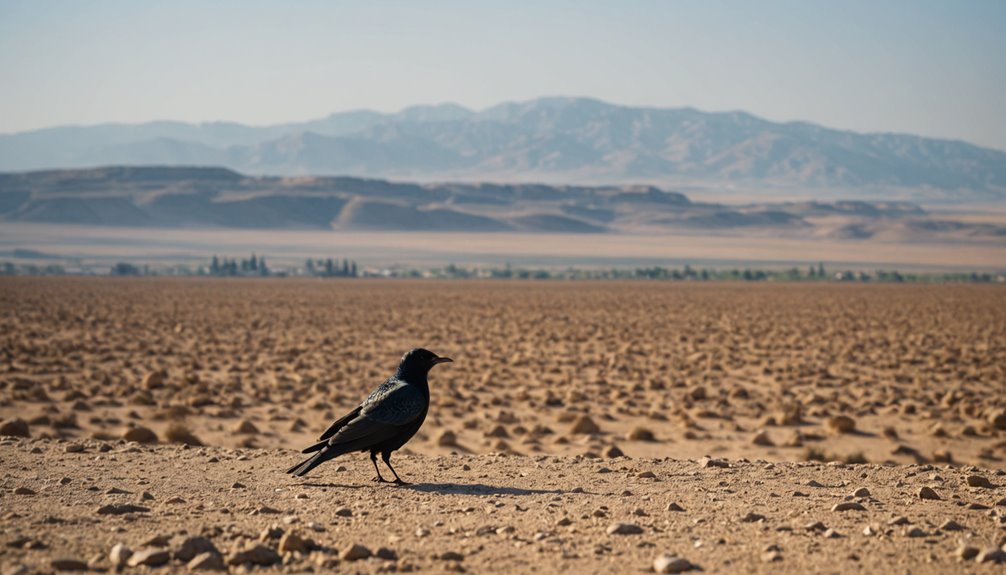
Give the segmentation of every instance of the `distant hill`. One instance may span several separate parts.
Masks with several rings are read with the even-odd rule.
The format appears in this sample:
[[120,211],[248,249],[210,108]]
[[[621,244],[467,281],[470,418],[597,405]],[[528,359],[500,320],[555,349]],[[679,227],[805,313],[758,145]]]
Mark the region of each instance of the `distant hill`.
[[313,229],[345,230],[586,233],[692,233],[861,239],[1006,242],[1006,227],[933,218],[923,209],[912,203],[850,201],[728,204],[695,202],[683,194],[650,186],[598,186],[460,183],[420,184],[348,177],[250,177],[225,168],[201,167],[128,167],[0,173],[0,222],[50,223],[99,226],[178,228]]
[[687,108],[671,109],[624,107],[584,98],[544,98],[526,102],[506,103],[478,112],[451,104],[412,107],[395,114],[360,111],[340,113],[319,120],[262,127],[225,123],[188,124],[176,122],[55,128],[0,136],[0,170],[13,171],[117,165],[221,165],[249,174],[298,175],[343,175],[428,181],[447,180],[543,181],[557,183],[675,182],[710,187],[729,185],[753,189],[774,188],[805,190],[852,190],[861,196],[889,197],[892,190],[903,192],[898,197],[987,201],[1006,199],[1006,152],[961,142],[895,134],[864,134],[830,129],[807,123],[775,123],[742,112],[710,113]]

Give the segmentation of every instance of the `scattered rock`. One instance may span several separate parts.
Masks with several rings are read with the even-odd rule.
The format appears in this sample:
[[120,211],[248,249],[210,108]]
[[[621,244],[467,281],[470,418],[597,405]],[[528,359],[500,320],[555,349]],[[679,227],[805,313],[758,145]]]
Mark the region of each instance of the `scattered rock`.
[[994,547],[990,547],[984,549],[975,556],[975,561],[978,563],[992,563],[999,564],[1006,563],[1006,552],[999,548]]
[[257,544],[242,551],[234,553],[229,557],[227,563],[230,565],[236,565],[249,564],[261,566],[269,566],[281,562],[282,558],[274,549],[262,544]]
[[758,514],[753,512],[749,512],[739,520],[746,523],[751,522],[756,522],[763,521],[766,519],[764,515]]
[[27,487],[22,486],[15,488],[14,493],[16,495],[35,495],[37,492]]
[[770,550],[764,552],[761,556],[761,560],[764,562],[775,562],[782,561],[783,557],[781,552],[777,550]]
[[1006,430],[1006,410],[1000,410],[990,414],[988,418],[988,422],[994,429],[1001,430]]
[[154,567],[166,564],[170,559],[170,554],[167,549],[159,548],[152,548],[139,551],[131,555],[127,562],[127,566],[134,567],[142,565]]
[[918,527],[913,527],[906,531],[905,536],[913,538],[924,537],[928,535],[925,531]]
[[819,521],[815,521],[805,525],[804,529],[808,531],[821,532],[827,530],[826,525]]
[[205,553],[210,553],[220,555],[220,551],[216,547],[209,539],[199,536],[185,538],[174,554],[174,558],[184,562],[189,562],[198,555]]
[[176,422],[169,426],[165,433],[165,437],[169,442],[180,443],[193,446],[202,446],[203,442],[190,431],[185,425]]
[[650,430],[643,427],[635,427],[627,434],[627,439],[633,441],[639,441],[652,442],[656,441],[656,435]]
[[863,487],[858,489],[853,492],[853,497],[865,498],[871,496],[871,492],[867,488]]
[[458,445],[457,441],[457,437],[455,432],[448,430],[444,430],[439,436],[437,440],[437,444],[442,447],[454,447]]
[[856,427],[856,423],[854,419],[848,416],[842,415],[834,416],[826,420],[826,427],[832,432],[838,434],[846,434],[855,431]]
[[591,435],[600,433],[600,427],[588,416],[582,415],[577,417],[569,431],[574,434],[587,434]]
[[636,534],[641,534],[645,531],[638,524],[632,523],[613,523],[606,529],[606,533],[610,535],[615,534],[623,535]]
[[296,552],[305,553],[310,550],[313,546],[311,541],[305,539],[294,533],[290,532],[283,535],[279,542],[278,548],[280,553],[285,553]]
[[150,547],[167,548],[169,544],[171,538],[167,535],[153,535],[141,544],[145,547]]
[[940,529],[944,531],[959,531],[963,530],[963,526],[953,520],[947,520],[940,525]]
[[163,371],[158,371],[156,372],[152,372],[145,375],[142,381],[142,388],[149,390],[153,390],[163,388],[166,377],[166,373]]
[[340,507],[335,510],[335,515],[342,517],[349,517],[353,515],[352,510],[348,507]]
[[340,557],[342,560],[349,561],[354,561],[368,558],[372,556],[370,549],[360,544],[353,544],[341,552]]
[[890,519],[887,523],[892,526],[897,526],[909,524],[910,522],[907,517],[901,516],[897,516]]
[[667,511],[678,512],[683,512],[686,510],[678,504],[674,502],[672,502],[667,505]]
[[653,564],[653,570],[659,574],[666,574],[681,573],[695,569],[695,566],[687,560],[665,553],[655,558]]
[[127,547],[122,543],[118,543],[112,547],[109,553],[109,560],[113,567],[120,567],[125,565],[133,553],[132,550]]
[[187,568],[191,571],[198,571],[202,570],[215,571],[222,571],[226,570],[226,566],[222,556],[218,553],[208,552],[203,552],[192,558],[187,564]]
[[927,486],[923,486],[919,492],[919,497],[924,500],[941,500],[941,498],[937,492],[933,489]]
[[964,544],[962,544],[955,550],[954,554],[958,559],[963,560],[969,560],[975,558],[979,554],[980,550],[976,547]]
[[447,561],[464,561],[464,555],[458,552],[454,551],[446,551],[448,552],[441,553],[438,557],[440,560]]
[[57,558],[50,560],[50,566],[56,571],[86,571],[88,568],[86,562],[70,558]]
[[259,429],[255,425],[253,422],[247,419],[243,419],[236,426],[234,430],[235,433],[240,434],[252,435],[260,433]]
[[707,456],[700,459],[699,462],[700,467],[705,468],[729,468],[729,463],[725,461],[718,459],[712,458]]
[[983,488],[990,489],[995,487],[986,477],[978,475],[969,475],[966,479],[967,485],[971,487]]
[[29,426],[27,422],[20,418],[11,418],[13,419],[4,420],[0,425],[0,436],[8,436],[21,437],[25,438],[30,437]]
[[122,438],[128,441],[137,442],[143,444],[150,444],[158,442],[158,437],[154,431],[146,427],[136,426],[127,429],[123,434]]
[[283,529],[282,529],[277,526],[273,526],[268,528],[267,528],[261,532],[259,537],[259,541],[263,542],[271,540],[276,540],[281,538],[284,533]]
[[752,439],[752,442],[754,445],[765,446],[769,447],[774,446],[774,442],[771,439],[767,431],[763,429],[757,432]]
[[397,554],[395,551],[385,547],[380,547],[375,553],[374,555],[379,558],[388,561],[396,561],[398,558]]
[[866,509],[864,506],[857,502],[853,501],[846,501],[835,504],[832,508],[832,511],[849,511],[847,510],[865,511]]
[[96,513],[100,515],[119,515],[131,513],[145,513],[150,511],[150,509],[146,507],[130,504],[110,504],[97,508]]
[[614,445],[612,445],[605,450],[604,454],[606,458],[615,458],[624,456],[624,452],[621,449]]

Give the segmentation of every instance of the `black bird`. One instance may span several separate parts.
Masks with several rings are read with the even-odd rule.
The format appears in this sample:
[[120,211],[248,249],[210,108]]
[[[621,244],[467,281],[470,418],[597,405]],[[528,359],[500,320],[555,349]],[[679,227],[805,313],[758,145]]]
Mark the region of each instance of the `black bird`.
[[302,453],[318,453],[291,468],[286,472],[298,476],[303,476],[322,463],[345,453],[356,451],[370,451],[370,457],[377,473],[376,482],[387,482],[380,474],[376,459],[377,453],[381,453],[382,459],[395,476],[395,483],[404,484],[391,465],[390,458],[392,452],[402,447],[419,430],[428,412],[430,395],[427,376],[431,368],[440,363],[454,361],[446,357],[440,357],[426,349],[416,348],[404,354],[395,374],[375,389],[366,400],[353,410],[333,423],[320,437],[319,442],[304,449]]

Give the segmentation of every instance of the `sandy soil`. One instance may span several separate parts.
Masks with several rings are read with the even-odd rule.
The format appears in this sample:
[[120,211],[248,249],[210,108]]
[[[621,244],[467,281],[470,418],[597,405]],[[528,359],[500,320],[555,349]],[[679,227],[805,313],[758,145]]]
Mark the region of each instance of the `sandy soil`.
[[[12,440],[0,444],[3,462],[4,564],[42,571],[52,570],[53,560],[76,561],[100,570],[113,567],[109,553],[118,543],[172,570],[185,571],[186,539],[203,536],[202,549],[216,549],[236,572],[251,557],[274,571],[540,573],[647,572],[661,554],[670,554],[705,572],[790,573],[835,572],[943,573],[981,568],[980,572],[1000,572],[1002,567],[960,562],[958,549],[971,547],[987,561],[1005,541],[1006,474],[926,465],[899,466],[721,461],[726,467],[704,466],[702,462],[632,458],[590,459],[579,457],[481,455],[403,456],[398,467],[415,483],[401,487],[371,483],[372,471],[366,457],[348,457],[303,480],[294,480],[281,471],[299,456],[291,451],[155,446],[87,441]],[[969,475],[987,478],[994,487],[968,487]],[[359,544],[373,557],[352,559],[348,551]],[[918,496],[923,487],[931,487],[941,500],[924,500]],[[138,506],[119,515],[106,512],[116,504]],[[240,554],[258,545],[267,547],[256,554]],[[65,453],[69,445],[82,446],[84,451]]]
[[[0,435],[28,435],[3,441],[0,513],[4,520],[0,567],[46,571],[63,555],[85,562],[121,543],[135,550],[161,542],[177,553],[182,541],[147,541],[153,536],[208,535],[226,561],[273,523],[316,539],[321,551],[268,538],[268,548],[288,551],[289,570],[326,569],[353,542],[393,550],[399,559],[354,561],[349,571],[410,570],[637,572],[651,568],[657,554],[674,553],[707,571],[852,571],[941,572],[961,568],[954,554],[961,541],[978,549],[1004,544],[1006,444],[1006,290],[996,286],[902,286],[350,281],[30,279],[0,280]],[[456,360],[431,373],[432,412],[420,434],[396,458],[398,470],[419,485],[400,489],[369,484],[373,468],[364,456],[347,456],[300,481],[282,474],[301,448],[393,371],[403,351],[420,345]],[[151,510],[97,515],[98,506],[127,502]],[[614,522],[638,522],[643,534],[606,534]],[[704,454],[730,462],[727,468],[701,466]],[[831,511],[848,497],[866,510]],[[920,499],[922,486],[935,488],[941,500]],[[464,555],[461,561],[433,559],[451,551]],[[909,523],[888,525],[898,515]]]

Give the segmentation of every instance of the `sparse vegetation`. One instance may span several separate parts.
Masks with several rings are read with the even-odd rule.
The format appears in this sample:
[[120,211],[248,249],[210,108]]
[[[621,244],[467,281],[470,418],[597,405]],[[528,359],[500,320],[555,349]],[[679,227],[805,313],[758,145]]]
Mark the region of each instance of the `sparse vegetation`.
[[715,281],[772,282],[917,283],[993,283],[1006,284],[1006,272],[951,272],[909,273],[891,269],[863,270],[839,270],[829,273],[822,262],[803,271],[798,265],[787,269],[723,268],[696,268],[688,264],[678,267],[653,266],[649,267],[599,269],[570,267],[558,269],[517,267],[509,264],[500,267],[448,265],[421,269],[411,267],[361,268],[355,260],[332,258],[309,258],[301,265],[267,266],[265,257],[253,255],[247,259],[213,256],[209,263],[195,268],[183,265],[158,266],[120,262],[103,270],[97,266],[68,268],[57,264],[41,265],[0,262],[0,275],[44,276],[49,275],[99,275],[103,273],[118,276],[164,276],[282,277],[303,276],[330,278],[380,277],[388,278],[558,280],[635,280],[700,282]]

